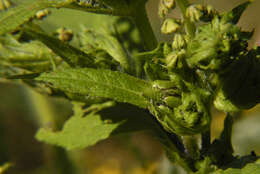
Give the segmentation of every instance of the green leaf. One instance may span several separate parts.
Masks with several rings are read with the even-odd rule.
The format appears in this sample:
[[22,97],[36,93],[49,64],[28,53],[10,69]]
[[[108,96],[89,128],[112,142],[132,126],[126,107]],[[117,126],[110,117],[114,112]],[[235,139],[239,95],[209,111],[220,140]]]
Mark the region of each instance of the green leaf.
[[240,169],[231,168],[224,170],[219,170],[214,173],[215,174],[259,174],[260,172],[260,166],[259,162],[255,162],[257,163],[251,163],[246,165],[244,168]]
[[0,64],[10,67],[16,67],[24,70],[28,70],[34,72],[40,72],[49,71],[52,67],[52,60],[55,64],[60,62],[60,59],[57,59],[57,56],[48,49],[45,45],[38,41],[23,42],[23,43],[18,42],[13,36],[9,35],[4,35],[6,36],[0,36]]
[[120,64],[126,71],[131,72],[130,60],[130,56],[120,42],[113,36],[109,34],[105,33],[100,34],[96,32],[88,31],[86,31],[81,34],[82,38],[80,39],[88,42],[88,43],[96,48],[104,50],[112,57],[118,62],[120,63]]
[[48,35],[38,31],[33,30],[26,28],[24,31],[30,36],[36,39],[38,39],[51,49],[72,67],[95,67],[94,64],[94,58],[82,51],[54,37],[52,37]]
[[225,14],[226,16],[224,17],[228,20],[226,21],[229,21],[235,24],[238,22],[243,13],[246,9],[253,1],[254,0],[247,0],[247,1],[241,4],[234,8],[229,12],[226,14]]
[[50,130],[44,129],[40,129],[35,137],[39,140],[51,144],[60,146],[65,148],[68,150],[77,149],[81,149],[90,146],[95,145],[96,143],[109,137],[110,135],[122,122],[111,123],[109,120],[102,120],[100,115],[95,112],[94,110],[99,110],[111,106],[111,102],[101,104],[97,105],[89,109],[93,111],[89,115],[85,115],[85,111],[81,108],[77,107],[74,109],[74,116],[69,119],[65,124],[62,130],[57,132],[53,132]]
[[119,102],[129,103],[138,106],[142,108],[147,108],[149,103],[147,99],[142,95],[147,90],[153,93],[153,89],[151,84],[143,80],[118,72],[107,70],[99,70],[88,68],[80,68],[78,69],[67,69],[49,73],[44,73],[35,79],[35,80],[46,82],[51,84],[55,88],[62,90],[62,91],[81,95],[88,96],[88,95],[98,97],[109,98]]
[[5,34],[3,33],[11,32],[24,23],[28,21],[34,16],[37,11],[47,8],[52,7],[61,7],[65,5],[67,5],[73,2],[73,0],[28,0],[24,3],[20,4],[15,7],[11,8],[6,11],[0,12],[0,35]]

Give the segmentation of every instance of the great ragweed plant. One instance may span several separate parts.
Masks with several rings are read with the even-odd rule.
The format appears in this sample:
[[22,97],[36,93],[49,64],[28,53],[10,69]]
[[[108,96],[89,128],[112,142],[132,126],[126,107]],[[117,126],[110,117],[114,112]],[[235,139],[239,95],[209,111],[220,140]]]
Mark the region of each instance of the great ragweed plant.
[[[240,160],[233,153],[231,142],[232,118],[234,113],[241,110],[251,108],[259,103],[260,93],[260,71],[259,64],[260,50],[258,46],[249,50],[247,42],[251,39],[253,32],[242,31],[236,24],[244,11],[251,1],[246,2],[225,13],[220,13],[212,7],[204,4],[192,4],[185,0],[159,0],[159,14],[164,20],[161,30],[163,34],[173,34],[173,42],[164,42],[158,44],[146,14],[145,5],[147,0],[48,0],[26,1],[0,13],[0,57],[1,77],[10,80],[17,80],[52,96],[62,96],[74,103],[74,114],[65,124],[61,131],[56,132],[46,129],[40,129],[36,136],[38,140],[68,149],[83,148],[90,146],[112,135],[139,130],[148,130],[153,133],[163,145],[171,161],[180,164],[188,173],[205,174],[232,173],[233,169],[223,170],[233,166]],[[43,18],[36,15],[43,12],[48,8],[68,8],[95,13],[119,16],[114,22],[109,24],[105,31],[100,32],[84,28],[78,33],[63,29],[58,30],[58,36],[47,34],[34,22]],[[225,123],[225,127],[220,138],[211,143],[210,136],[211,114],[210,109],[214,106],[220,110],[228,113]],[[254,168],[260,171],[260,165],[256,162],[258,157],[253,154],[243,158],[240,172],[246,172]],[[175,19],[167,17],[168,13],[176,7],[178,5],[183,15],[181,19]],[[183,141],[188,137],[197,134],[201,134],[201,147],[197,146],[196,142]],[[74,38],[80,43],[78,47],[71,45],[70,41],[74,35],[79,36]],[[115,117],[105,113],[108,109],[114,110]],[[194,156],[191,151],[196,152]]]

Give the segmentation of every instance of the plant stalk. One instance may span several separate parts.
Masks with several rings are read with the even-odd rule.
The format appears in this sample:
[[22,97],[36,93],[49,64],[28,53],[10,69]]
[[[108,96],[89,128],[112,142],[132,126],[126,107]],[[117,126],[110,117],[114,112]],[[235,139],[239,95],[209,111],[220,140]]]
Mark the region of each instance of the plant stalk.
[[224,129],[221,135],[221,138],[225,143],[226,148],[233,152],[233,149],[231,140],[232,136],[233,122],[234,122],[233,117],[232,115],[228,113],[225,119],[224,124]]
[[187,173],[191,173],[196,171],[194,164],[194,161],[190,158],[189,158],[185,152],[185,148],[182,141],[181,140],[176,134],[170,133],[164,130],[164,129],[161,124],[157,121],[153,115],[150,116],[152,117],[150,117],[156,125],[158,131],[154,132],[156,137],[163,146],[166,151],[168,157],[171,162],[175,163],[175,162],[183,168]]
[[132,10],[131,15],[131,16],[137,27],[139,31],[143,41],[144,45],[146,51],[149,51],[155,49],[158,43],[156,38],[155,36],[152,28],[148,17],[147,14],[145,7],[145,5],[139,4],[141,5],[137,7]]

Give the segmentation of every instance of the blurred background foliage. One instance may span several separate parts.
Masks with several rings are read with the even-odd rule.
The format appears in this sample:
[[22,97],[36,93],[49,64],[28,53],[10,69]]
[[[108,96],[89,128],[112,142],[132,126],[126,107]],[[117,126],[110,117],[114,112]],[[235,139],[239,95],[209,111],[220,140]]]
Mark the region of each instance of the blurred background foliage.
[[[0,82],[0,167],[0,174],[4,167],[3,165],[9,162],[12,166],[4,173],[9,174],[41,174],[45,173],[52,174],[158,174],[179,174],[184,172],[170,163],[167,159],[162,149],[161,145],[146,132],[139,132],[117,136],[101,142],[94,146],[83,150],[70,151],[66,151],[60,148],[44,144],[36,141],[34,136],[39,127],[48,127],[60,129],[65,120],[72,114],[71,106],[69,102],[60,98],[51,98],[40,95],[28,88],[17,84]],[[251,110],[241,112],[234,126],[233,141],[235,153],[242,155],[248,154],[253,150],[259,154],[260,152],[260,106],[257,106]],[[91,29],[102,30],[105,24],[103,21],[112,22],[113,18],[109,16],[98,15],[64,9],[52,9],[50,17],[38,22],[48,32],[54,31],[61,27],[68,28],[75,32],[79,31],[80,26],[84,26]],[[238,24],[245,30],[250,30],[255,29],[255,33],[251,45],[257,44],[260,45],[260,23],[259,19],[260,1],[256,0],[247,10]],[[173,36],[161,36],[160,31],[161,21],[157,15],[157,11],[159,0],[150,0],[147,6],[148,12],[152,25],[157,37],[159,41],[171,40]],[[244,1],[242,0],[205,0],[201,2],[210,4],[221,11],[225,11]],[[212,137],[218,137],[223,127],[224,114],[213,109]],[[180,17],[178,10],[174,10],[170,15]],[[43,112],[39,113],[37,109],[40,107]],[[74,39],[71,44],[78,44]]]

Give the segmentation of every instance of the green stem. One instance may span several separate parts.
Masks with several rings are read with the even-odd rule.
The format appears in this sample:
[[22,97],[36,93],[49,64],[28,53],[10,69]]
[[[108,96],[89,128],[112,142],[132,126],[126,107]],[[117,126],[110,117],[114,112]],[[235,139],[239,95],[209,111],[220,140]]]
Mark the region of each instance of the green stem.
[[149,21],[149,19],[146,12],[145,5],[143,4],[138,5],[140,6],[134,6],[137,8],[133,8],[132,13],[131,11],[131,16],[135,23],[139,31],[144,43],[145,48],[147,51],[155,49],[158,43],[153,31],[153,30]]
[[178,5],[181,10],[181,12],[182,12],[185,23],[186,32],[187,32],[189,36],[194,37],[195,35],[196,29],[196,25],[195,27],[194,23],[191,22],[189,18],[186,17],[186,11],[189,6],[189,4],[190,4],[188,0],[177,0]]
[[185,145],[186,153],[193,161],[194,159],[194,161],[199,159],[199,149],[197,141],[197,138],[194,136],[183,136],[183,140]]
[[182,167],[187,173],[191,173],[196,171],[196,169],[194,165],[194,161],[189,157],[186,154],[184,146],[182,142],[178,136],[172,133],[167,133],[169,132],[165,131],[161,124],[151,115],[151,118],[155,124],[156,128],[157,126],[157,131],[154,132],[156,137],[163,146],[167,153],[167,155],[170,161],[174,163],[176,163]]
[[228,113],[225,119],[224,124],[224,129],[221,135],[221,139],[224,141],[226,148],[230,150],[231,153],[231,150],[233,154],[233,149],[231,140],[232,136],[233,121],[233,116]]

